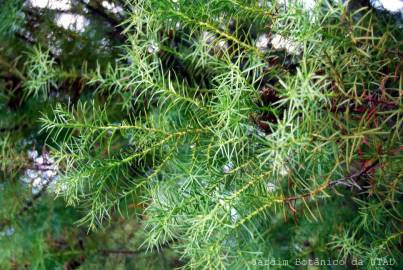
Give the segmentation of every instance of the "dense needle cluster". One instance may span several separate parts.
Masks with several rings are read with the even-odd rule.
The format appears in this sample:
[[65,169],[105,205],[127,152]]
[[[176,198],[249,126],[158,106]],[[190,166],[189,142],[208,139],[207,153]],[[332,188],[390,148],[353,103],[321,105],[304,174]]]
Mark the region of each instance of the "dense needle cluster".
[[199,0],[140,0],[126,2],[127,14],[123,33],[125,40],[120,58],[114,62],[91,69],[65,70],[42,48],[33,52],[24,89],[26,97],[52,98],[49,94],[67,80],[80,79],[83,94],[74,100],[56,105],[40,119],[57,171],[60,188],[55,191],[70,205],[81,207],[86,212],[80,223],[94,230],[101,228],[117,215],[135,215],[145,227],[144,247],[155,249],[168,245],[180,254],[186,269],[256,269],[259,261],[282,257],[292,264],[297,258],[341,259],[351,266],[355,260],[363,260],[365,269],[377,269],[369,263],[371,258],[402,258],[402,158],[402,103],[401,50],[402,31],[396,18],[383,16],[370,7],[350,11],[342,1],[318,1],[308,7],[298,1],[281,1]]

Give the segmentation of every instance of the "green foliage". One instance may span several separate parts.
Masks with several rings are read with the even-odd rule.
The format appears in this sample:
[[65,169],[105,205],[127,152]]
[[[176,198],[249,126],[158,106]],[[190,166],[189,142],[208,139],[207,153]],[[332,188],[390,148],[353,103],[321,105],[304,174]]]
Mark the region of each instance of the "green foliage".
[[[259,1],[220,0],[200,1],[141,0],[127,2],[128,14],[124,27],[125,44],[120,47],[122,54],[115,62],[89,69],[76,66],[71,73],[54,61],[47,51],[36,49],[26,62],[27,78],[23,86],[28,99],[48,96],[51,87],[58,89],[67,81],[76,78],[85,83],[85,89],[74,102],[59,102],[41,116],[42,133],[61,171],[57,195],[63,197],[69,206],[78,206],[86,212],[78,222],[95,231],[113,227],[116,217],[137,218],[142,230],[141,243],[151,250],[169,246],[179,253],[186,269],[259,269],[259,260],[289,260],[289,269],[295,269],[295,260],[345,260],[348,268],[358,259],[364,262],[363,269],[377,269],[372,260],[391,257],[395,263],[390,269],[398,269],[401,258],[402,186],[401,146],[402,84],[399,48],[402,32],[391,19],[379,17],[373,10],[363,9],[350,13],[339,1],[319,1],[310,12],[298,4],[282,5],[273,0],[266,6]],[[263,48],[257,42],[262,35],[269,36],[272,44]],[[275,47],[276,36],[284,45],[282,50]],[[275,265],[274,269],[284,269],[285,265]],[[328,266],[337,270],[343,266]]]
[[23,20],[20,13],[22,8],[22,1],[16,0],[18,1],[5,0],[1,3],[2,7],[0,11],[0,34],[2,38],[4,37],[9,38],[11,33],[22,24]]
[[56,87],[54,80],[56,76],[56,72],[54,69],[54,60],[49,58],[49,52],[42,52],[41,49],[34,49],[33,53],[29,56],[30,60],[27,63],[27,74],[29,78],[25,83],[24,88],[26,91],[26,96],[32,96],[36,97],[41,96],[46,97],[49,91],[51,86]]

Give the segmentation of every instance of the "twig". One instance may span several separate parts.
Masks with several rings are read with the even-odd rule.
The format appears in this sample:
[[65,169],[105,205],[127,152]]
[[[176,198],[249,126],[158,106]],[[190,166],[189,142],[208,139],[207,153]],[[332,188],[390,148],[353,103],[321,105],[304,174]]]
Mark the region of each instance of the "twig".
[[[337,185],[343,185],[351,187],[357,187],[361,191],[361,187],[357,184],[355,180],[361,176],[368,172],[380,164],[378,159],[361,169],[360,171],[348,176],[328,182],[311,192],[301,195],[288,197],[283,199],[283,203],[288,203],[299,199],[303,199],[311,197],[328,188],[333,187]],[[350,180],[350,183],[345,182],[346,180]]]
[[26,80],[26,78],[19,70],[9,63],[0,55],[0,66],[4,66],[7,70],[10,73],[22,81]]

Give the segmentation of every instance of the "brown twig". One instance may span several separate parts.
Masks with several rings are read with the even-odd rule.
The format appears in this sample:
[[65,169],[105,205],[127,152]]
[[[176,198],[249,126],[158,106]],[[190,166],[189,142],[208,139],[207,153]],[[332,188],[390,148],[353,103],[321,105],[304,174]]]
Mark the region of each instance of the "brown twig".
[[2,66],[11,74],[17,78],[22,81],[26,80],[26,77],[13,65],[8,62],[0,55],[0,66]]
[[[300,195],[294,196],[292,196],[284,198],[284,203],[287,203],[301,199],[304,199],[312,197],[325,189],[339,185],[343,185],[351,187],[355,187],[361,190],[361,187],[357,184],[355,180],[361,176],[365,174],[376,167],[379,163],[379,160],[377,159],[370,164],[365,166],[359,171],[351,175],[334,180],[327,182],[311,192]],[[348,180],[351,182],[346,182]]]

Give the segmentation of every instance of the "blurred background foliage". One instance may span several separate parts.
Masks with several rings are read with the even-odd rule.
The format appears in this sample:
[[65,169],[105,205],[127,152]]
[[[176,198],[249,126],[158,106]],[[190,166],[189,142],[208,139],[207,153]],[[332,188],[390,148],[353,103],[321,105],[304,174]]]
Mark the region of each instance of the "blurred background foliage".
[[[63,199],[55,197],[54,193],[44,191],[38,194],[31,193],[31,188],[20,180],[32,165],[28,152],[33,150],[41,152],[47,150],[45,144],[46,134],[38,132],[42,129],[38,118],[51,113],[56,103],[74,103],[92,93],[95,88],[86,86],[87,72],[114,62],[122,52],[120,47],[125,39],[121,33],[123,29],[120,25],[128,15],[122,1],[46,1],[0,0],[0,206],[0,269],[171,269],[181,264],[176,253],[165,248],[155,252],[147,252],[141,245],[145,237],[143,228],[134,218],[114,216],[109,224],[102,230],[90,233],[86,226],[77,226],[76,222],[85,215],[79,208],[67,207]],[[23,87],[39,91],[30,93],[22,91]],[[49,67],[57,67],[57,71],[48,75]],[[34,83],[26,81],[27,77],[39,79]],[[54,83],[48,85],[47,79],[56,78]],[[46,74],[47,78],[40,77]]]

